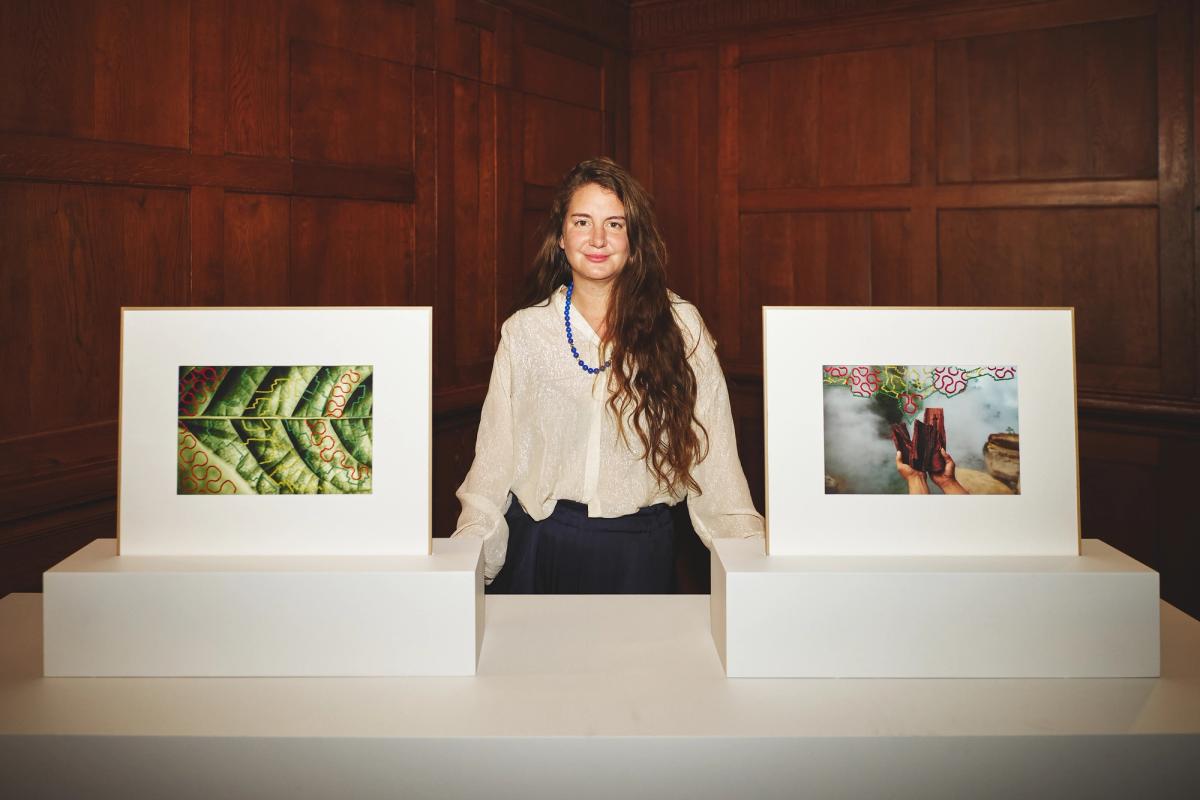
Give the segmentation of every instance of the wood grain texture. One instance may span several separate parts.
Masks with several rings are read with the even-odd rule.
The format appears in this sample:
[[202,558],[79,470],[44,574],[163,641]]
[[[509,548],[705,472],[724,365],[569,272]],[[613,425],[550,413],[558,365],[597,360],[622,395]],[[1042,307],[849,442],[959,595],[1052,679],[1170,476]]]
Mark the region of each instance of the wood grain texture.
[[1115,177],[1138,178],[1156,175],[1156,77],[1155,18],[1138,18],[937,42],[939,179],[946,182]]
[[[761,359],[762,336],[761,309],[763,305],[867,305],[871,303],[871,278],[874,249],[872,245],[872,211],[820,212],[745,214],[741,217],[742,299],[742,342]],[[879,249],[879,270],[887,269],[886,255],[888,247]]]
[[226,34],[226,91],[227,115],[226,146],[228,152],[249,155],[282,157],[288,154],[288,6],[285,0],[263,0],[253,3],[229,3]]
[[114,419],[109,421],[10,438],[0,442],[0,546],[12,539],[37,532],[41,527],[38,523],[19,522],[43,515],[51,515],[64,508],[113,498],[116,488],[117,425]]
[[742,188],[755,188],[908,184],[911,179],[910,145],[911,125],[911,56],[907,49],[893,48],[744,64],[739,89]]
[[222,156],[225,152],[226,114],[226,78],[225,39],[227,3],[216,0],[192,0],[190,27],[191,66],[192,74],[189,148],[192,153]]
[[820,182],[819,144],[820,140],[821,63],[819,58],[812,57],[746,64],[739,70],[738,105],[739,128],[738,133],[740,187],[746,189],[806,186],[817,186]]
[[188,301],[187,193],[171,190],[103,187],[39,183],[0,182],[0,248],[5,264],[0,273],[0,292],[8,301],[7,313],[0,317],[0,362],[21,378],[19,390],[5,392],[0,400],[0,441],[115,419],[117,398],[119,308],[123,305],[186,305]]
[[446,266],[438,275],[436,311],[441,339],[448,349],[440,354],[442,365],[454,375],[453,384],[460,386],[485,384],[491,369],[495,334],[502,320],[498,306],[498,249],[496,159],[497,89],[447,76],[442,78],[442,108],[446,110],[443,146],[452,157],[443,159],[444,181],[454,189],[453,225],[456,235],[444,255]]
[[34,573],[0,576],[0,590],[33,585],[73,535],[111,533],[115,469],[117,305],[425,304],[457,309],[434,337],[447,368],[436,367],[434,406],[445,423],[435,435],[435,448],[455,465],[448,473],[439,463],[435,491],[440,534],[448,533],[457,506],[452,493],[462,475],[498,332],[528,265],[523,220],[543,216],[551,185],[577,160],[604,152],[628,156],[627,6],[592,0],[571,9],[532,0],[256,0],[250,3],[221,0],[17,0],[0,4],[0,287],[11,302],[0,324],[3,362],[30,375],[30,390],[8,394],[0,440],[0,477],[8,478],[0,500],[0,559]]
[[903,184],[911,182],[910,144],[911,126],[911,55],[907,48],[889,48],[829,55],[821,57],[820,146],[820,183],[825,186]]
[[1189,164],[1195,124],[1191,114],[1192,98],[1196,90],[1189,67],[1197,56],[1190,48],[1195,38],[1187,36],[1195,13],[1195,4],[1165,2],[1157,18],[1158,111],[1158,217],[1160,305],[1162,317],[1162,360],[1168,367],[1163,376],[1163,392],[1177,396],[1200,397],[1200,335],[1200,315],[1197,304],[1200,270],[1195,259],[1196,239],[1193,211],[1197,204],[1194,164]]
[[7,78],[0,82],[0,129],[179,148],[188,147],[190,67],[189,60],[189,6],[186,0],[28,0],[24,2],[5,2],[0,9],[0,74]]
[[283,196],[228,193],[223,197],[223,254],[222,303],[234,306],[284,306],[289,302],[290,223],[290,201]]
[[419,23],[415,4],[409,0],[291,0],[288,18],[291,39],[319,43],[378,59],[412,65],[417,63],[417,39],[419,35]]
[[338,49],[294,41],[291,52],[291,156],[302,160],[392,167],[409,170],[413,164],[413,79],[411,67]]
[[657,208],[659,226],[669,251],[668,275],[671,287],[684,298],[697,302],[700,296],[700,280],[706,266],[702,256],[712,238],[701,223],[700,210],[703,199],[699,192],[701,123],[698,75],[693,69],[656,73],[651,80],[650,101],[653,115],[652,124],[657,134],[653,141],[651,156],[655,165],[652,190],[660,199]]
[[189,295],[191,301],[198,305],[220,305],[224,300],[223,224],[224,200],[225,193],[221,188],[203,186],[191,187],[188,196],[189,223],[188,238],[190,249],[190,273],[188,277]]
[[[1196,177],[1200,25],[1194,3],[1171,0],[1061,0],[1017,3],[953,2],[900,11],[883,4],[849,17],[764,29],[744,20],[740,4],[710,0],[695,19],[675,19],[672,31],[639,39],[631,64],[631,137],[635,170],[652,184],[677,129],[651,99],[652,86],[709,52],[720,64],[711,80],[696,71],[698,96],[715,87],[720,99],[716,121],[699,129],[699,144],[715,138],[717,158],[701,166],[718,188],[718,278],[721,307],[734,307],[738,332],[722,355],[730,382],[745,471],[761,499],[761,308],[762,303],[865,302],[884,305],[1076,305],[1080,423],[1085,439],[1118,434],[1132,438],[1083,449],[1083,534],[1107,539],[1162,571],[1164,593],[1200,611],[1195,551],[1187,505],[1167,496],[1192,469],[1200,434],[1200,331]],[[772,18],[800,11],[791,4],[761,3],[744,13]],[[889,119],[882,147],[864,144],[875,124],[868,115]],[[634,3],[634,17],[664,14],[674,3]],[[895,86],[874,94],[884,71]],[[1138,447],[1156,455],[1152,463],[1139,461]],[[885,68],[880,53],[896,54]]]
[[[944,211],[939,219],[939,302],[950,306],[1076,306],[1077,353],[1081,364],[1142,368],[1156,371],[1162,368],[1159,345],[1160,319],[1158,306],[1157,219],[1154,209]],[[1153,380],[1148,386],[1139,378],[1145,373],[1134,371],[1124,378],[1115,375],[1117,387],[1087,386],[1081,374],[1081,388],[1115,388],[1154,393],[1160,388]]]
[[581,50],[562,48],[561,43],[547,37],[538,38],[549,47],[551,41],[556,42],[553,51],[536,45],[526,39],[516,51],[519,87],[523,92],[599,110],[604,107],[602,62],[596,63],[600,50],[590,43],[574,42]]
[[412,301],[414,236],[413,208],[405,204],[305,198],[298,197],[291,200],[290,229],[291,255],[288,279],[289,290],[288,303],[292,305],[408,305]]
[[525,95],[523,104],[524,118],[523,134],[524,178],[527,183],[548,187],[556,186],[565,174],[579,161],[604,153],[603,113],[598,110],[547,99],[534,95]]

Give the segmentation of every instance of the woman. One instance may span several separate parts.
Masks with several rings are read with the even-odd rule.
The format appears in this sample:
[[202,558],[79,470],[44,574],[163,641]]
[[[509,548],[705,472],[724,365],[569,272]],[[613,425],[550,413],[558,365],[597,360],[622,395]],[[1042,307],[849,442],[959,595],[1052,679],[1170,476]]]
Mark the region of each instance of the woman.
[[695,529],[706,545],[715,536],[761,536],[763,520],[753,506],[738,458],[725,382],[710,338],[696,309],[667,290],[665,273],[666,253],[647,193],[623,168],[604,158],[581,162],[563,180],[552,205],[521,309],[504,323],[478,433],[475,461],[457,494],[463,507],[454,535],[477,535],[484,539],[485,577],[494,593],[662,593],[671,591],[674,562],[670,506],[686,497]]

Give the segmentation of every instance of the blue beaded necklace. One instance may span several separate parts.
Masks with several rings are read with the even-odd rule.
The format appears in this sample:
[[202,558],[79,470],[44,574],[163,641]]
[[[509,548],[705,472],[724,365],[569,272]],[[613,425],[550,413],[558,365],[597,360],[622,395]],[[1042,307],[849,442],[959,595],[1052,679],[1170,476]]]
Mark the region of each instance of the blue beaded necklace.
[[603,372],[612,364],[611,359],[598,368],[591,367],[582,359],[574,343],[570,318],[571,302],[573,291],[573,281],[569,279],[567,286],[564,319],[566,338],[572,354],[583,371],[593,375]]

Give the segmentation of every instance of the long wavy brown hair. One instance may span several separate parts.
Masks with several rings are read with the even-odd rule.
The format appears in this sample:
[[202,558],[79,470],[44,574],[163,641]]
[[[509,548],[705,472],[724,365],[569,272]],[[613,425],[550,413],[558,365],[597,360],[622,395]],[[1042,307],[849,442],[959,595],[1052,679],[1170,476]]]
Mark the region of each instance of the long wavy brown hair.
[[559,243],[571,199],[577,189],[592,183],[614,193],[623,204],[629,245],[629,258],[613,282],[601,350],[611,354],[611,384],[614,389],[608,402],[623,440],[629,445],[624,423],[627,414],[642,446],[647,465],[661,487],[675,495],[681,488],[697,494],[700,490],[691,469],[706,457],[708,449],[707,431],[695,416],[697,382],[688,360],[683,337],[673,312],[666,282],[667,251],[656,224],[652,197],[625,169],[606,157],[579,162],[564,178],[555,195],[549,215],[539,230],[540,242],[519,308],[544,305],[552,294],[571,279],[571,268]]

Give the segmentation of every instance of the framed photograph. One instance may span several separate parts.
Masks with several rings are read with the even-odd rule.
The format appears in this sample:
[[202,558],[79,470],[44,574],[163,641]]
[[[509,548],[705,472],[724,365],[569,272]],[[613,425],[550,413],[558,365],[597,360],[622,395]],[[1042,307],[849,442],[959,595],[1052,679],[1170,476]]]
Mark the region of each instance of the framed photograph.
[[118,551],[123,555],[297,555],[428,554],[431,550],[431,308],[127,308],[122,310],[118,509]]
[[764,307],[764,393],[766,440],[768,553],[816,555],[1062,555],[1079,553],[1078,473],[1073,309],[814,308]]

